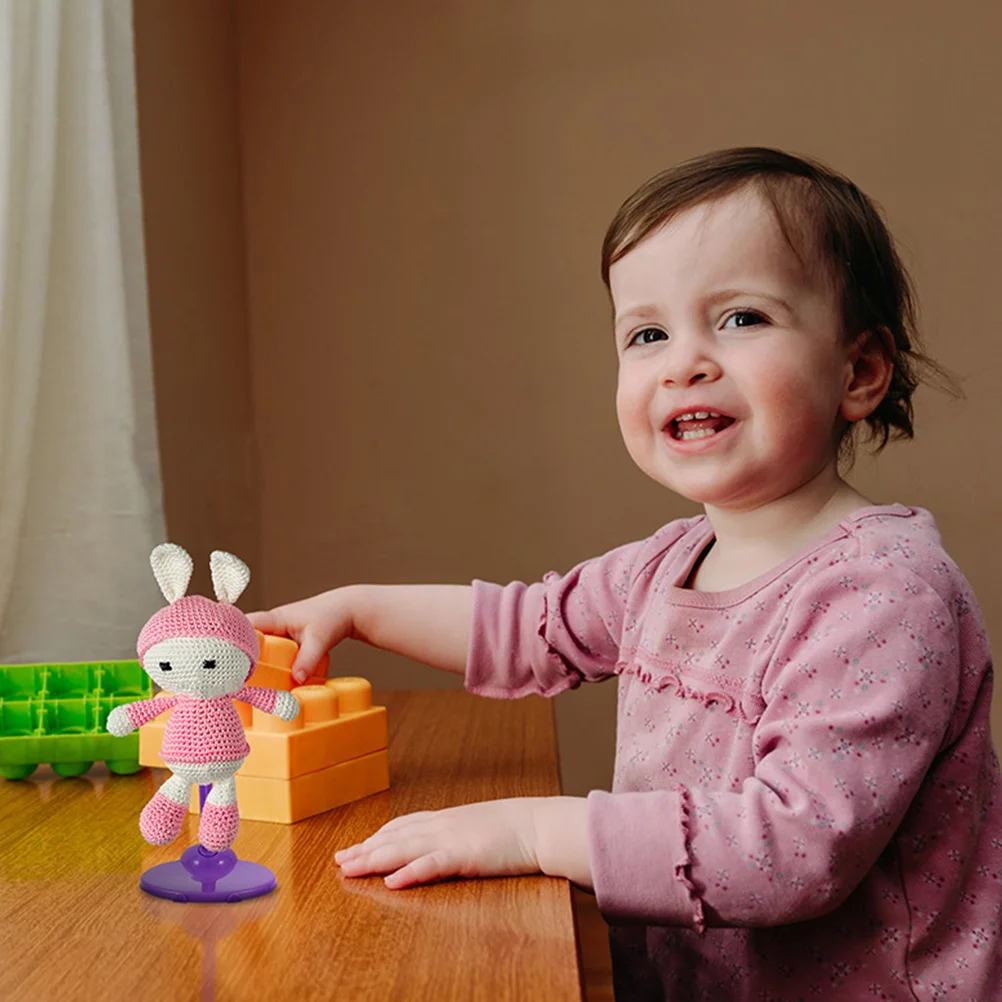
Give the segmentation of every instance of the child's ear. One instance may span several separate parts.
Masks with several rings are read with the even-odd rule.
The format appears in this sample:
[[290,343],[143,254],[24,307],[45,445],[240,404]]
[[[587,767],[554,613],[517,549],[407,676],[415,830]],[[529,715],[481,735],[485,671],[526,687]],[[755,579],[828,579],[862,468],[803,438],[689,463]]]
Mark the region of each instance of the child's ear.
[[155,578],[165,598],[172,604],[185,594],[192,575],[193,565],[192,559],[184,549],[176,544],[165,543],[158,546],[152,551],[150,561]]
[[234,555],[223,551],[213,551],[210,557],[210,567],[213,586],[218,601],[233,605],[245,589],[250,579],[250,571],[246,564]]
[[892,335],[886,327],[880,327],[860,333],[851,345],[846,362],[846,376],[840,413],[843,418],[853,423],[863,420],[875,411],[886,394],[893,374],[895,349]]

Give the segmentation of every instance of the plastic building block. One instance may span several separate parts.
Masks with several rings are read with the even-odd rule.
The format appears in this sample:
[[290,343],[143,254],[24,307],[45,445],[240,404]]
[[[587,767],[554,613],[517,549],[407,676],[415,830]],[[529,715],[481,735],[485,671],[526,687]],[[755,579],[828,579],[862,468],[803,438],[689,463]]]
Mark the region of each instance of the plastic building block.
[[[251,751],[235,777],[241,818],[291,823],[389,788],[386,707],[372,707],[371,684],[365,679],[347,677],[328,679],[318,676],[327,664],[318,666],[317,673],[300,687],[288,672],[298,647],[292,640],[259,634],[262,646],[261,658],[249,683],[293,691],[301,705],[300,713],[288,723],[235,700]],[[140,728],[139,761],[145,766],[164,767],[159,752],[171,710]],[[198,792],[193,789],[191,810],[198,811]]]
[[[287,780],[242,775],[238,772],[235,778],[241,818],[290,824],[390,788],[387,750],[383,750]],[[198,811],[197,791],[193,791],[191,810]]]
[[78,776],[89,770],[95,761],[105,761],[111,773],[130,774],[140,770],[138,736],[113,737],[104,726],[111,708],[152,696],[152,683],[137,660],[59,664],[0,665],[0,775],[7,779],[22,779],[32,774],[39,764],[48,764],[61,776]]

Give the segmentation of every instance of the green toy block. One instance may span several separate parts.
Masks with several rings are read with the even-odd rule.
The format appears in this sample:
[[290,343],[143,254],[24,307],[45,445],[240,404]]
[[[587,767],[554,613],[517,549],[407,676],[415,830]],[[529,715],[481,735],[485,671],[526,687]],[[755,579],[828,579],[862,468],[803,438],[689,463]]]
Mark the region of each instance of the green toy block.
[[124,737],[115,737],[106,731],[107,715],[113,707],[153,697],[152,683],[137,660],[64,664],[0,665],[0,776],[10,780],[29,777],[41,763],[49,764],[58,775],[77,776],[89,770],[95,761],[105,761],[111,773],[130,774],[140,770],[138,731]]

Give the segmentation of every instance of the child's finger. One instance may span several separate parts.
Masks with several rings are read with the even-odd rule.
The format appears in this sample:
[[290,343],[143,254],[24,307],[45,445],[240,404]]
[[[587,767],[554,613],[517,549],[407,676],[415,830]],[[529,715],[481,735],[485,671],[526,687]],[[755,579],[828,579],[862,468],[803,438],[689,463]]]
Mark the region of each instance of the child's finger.
[[350,860],[367,853],[373,850],[376,846],[370,838],[364,841],[337,851],[334,854],[334,860],[339,865],[345,861]]
[[[397,831],[395,836],[389,839],[385,835],[386,825],[361,842],[334,852],[334,860],[339,865],[344,862],[372,852],[392,842],[399,842],[401,833]],[[404,816],[395,820],[403,820],[411,816]]]
[[458,875],[459,868],[455,859],[445,850],[439,850],[418,857],[384,878],[385,885],[392,889],[400,889],[417,884],[427,883]]
[[313,634],[307,631],[301,638],[299,648],[291,669],[293,675],[297,681],[302,682],[311,675],[320,660],[326,652],[324,643]]
[[263,633],[280,636],[287,636],[287,629],[284,619],[277,609],[250,612],[248,618],[253,626]]
[[393,843],[369,851],[350,859],[346,859],[339,864],[345,876],[357,876],[380,873],[385,874],[399,869],[424,852],[428,846],[415,846],[409,843]]

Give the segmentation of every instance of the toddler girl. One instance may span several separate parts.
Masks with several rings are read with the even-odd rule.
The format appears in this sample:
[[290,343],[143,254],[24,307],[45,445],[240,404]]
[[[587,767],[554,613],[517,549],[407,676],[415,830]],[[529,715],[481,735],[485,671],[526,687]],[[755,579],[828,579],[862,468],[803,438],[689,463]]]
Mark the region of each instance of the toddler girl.
[[990,740],[991,660],[983,623],[970,586],[943,548],[933,517],[924,509],[870,502],[839,476],[839,460],[851,458],[856,429],[865,424],[879,442],[912,435],[911,398],[920,366],[937,369],[914,348],[914,311],[907,277],[877,210],[853,183],[816,162],[761,147],[701,156],[654,177],[624,203],[605,237],[602,268],[614,305],[619,374],[616,410],[627,449],[642,471],[705,511],[532,585],[348,586],[251,617],[259,629],[290,635],[302,645],[294,670],[304,678],[324,651],[348,636],[463,675],[469,691],[497,698],[556,694],[585,682],[619,678],[618,741],[613,792],[483,803],[397,818],[360,844],[334,854],[346,877],[380,873],[393,888],[449,877],[544,872],[592,889],[610,925],[617,1000],[1002,999],[999,947],[1002,894],[1002,822],[998,761]]

